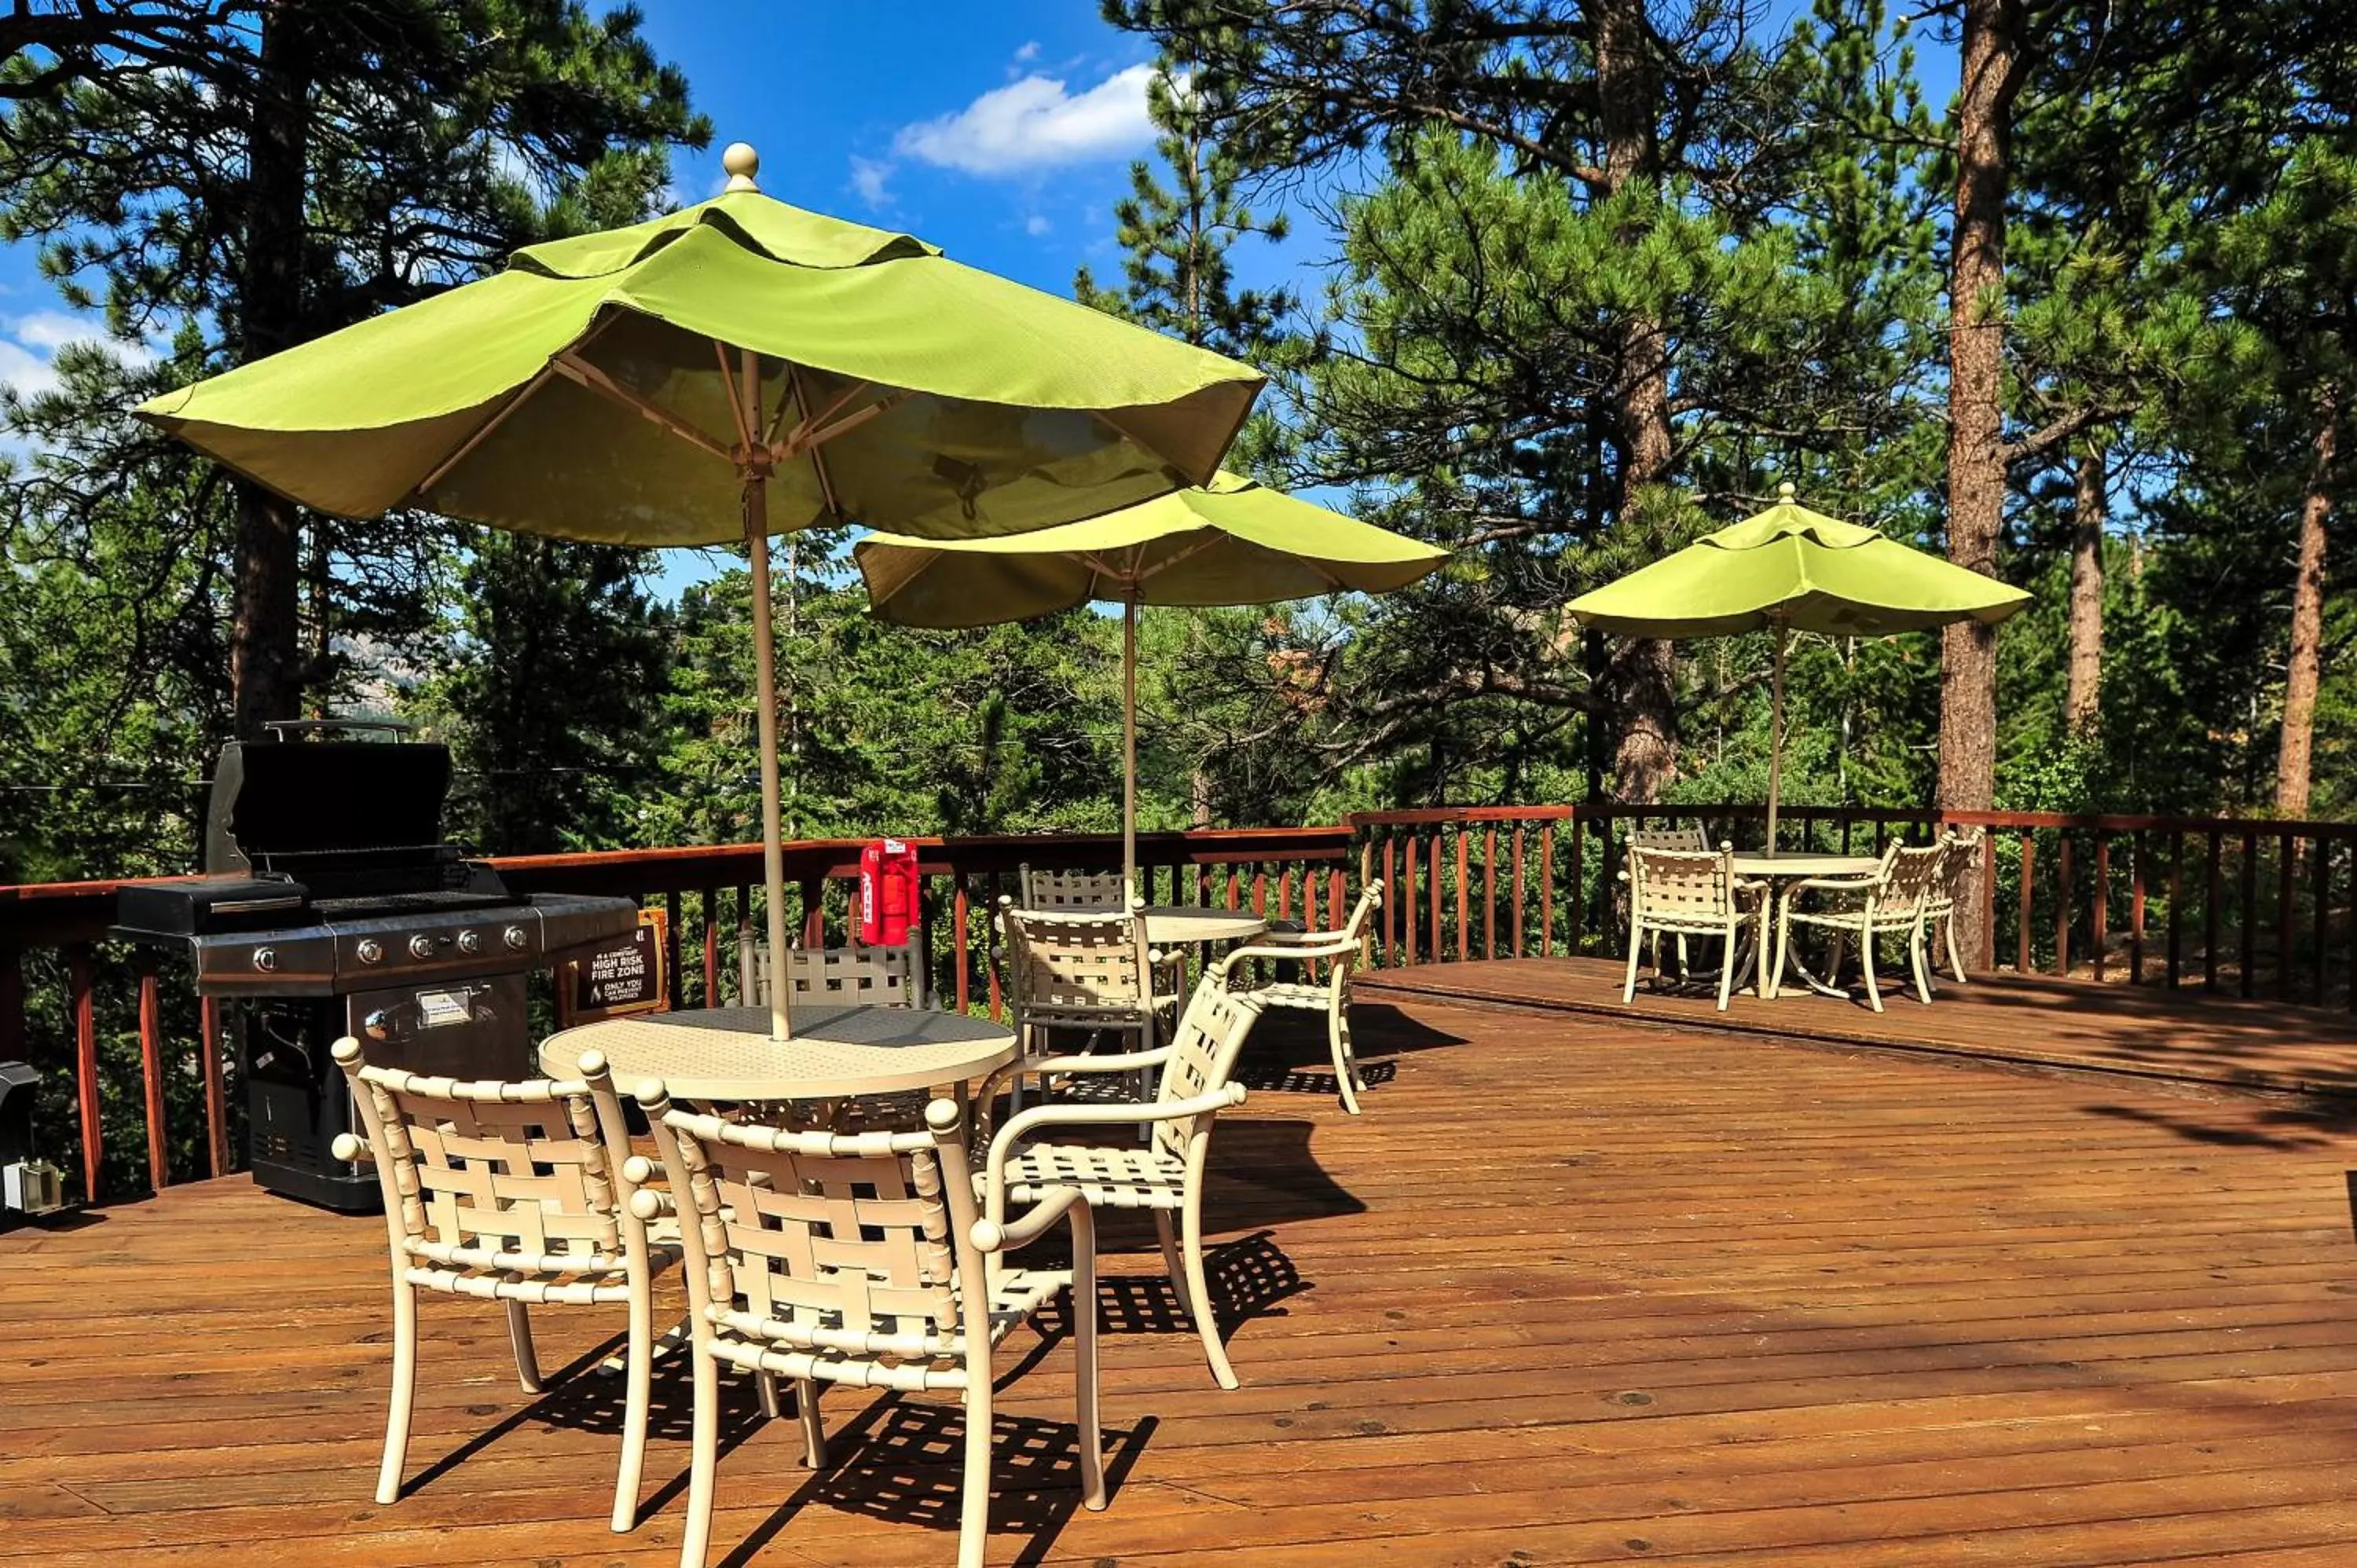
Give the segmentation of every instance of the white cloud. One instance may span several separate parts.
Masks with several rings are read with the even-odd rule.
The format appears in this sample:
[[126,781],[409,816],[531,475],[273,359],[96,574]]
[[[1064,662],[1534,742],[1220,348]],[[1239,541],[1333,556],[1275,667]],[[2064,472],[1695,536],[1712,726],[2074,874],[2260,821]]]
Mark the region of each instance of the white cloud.
[[61,311],[41,311],[16,317],[7,320],[6,332],[19,343],[51,352],[70,342],[92,340],[105,336],[99,324],[88,317]]
[[855,155],[850,157],[849,185],[868,207],[880,209],[892,206],[893,199],[887,183],[895,167],[891,160],[871,158]]
[[1018,65],[1027,64],[1036,60],[1041,54],[1041,46],[1036,39],[1025,43],[1017,49],[1012,57],[1013,62]]
[[5,383],[23,397],[31,398],[54,390],[59,383],[59,376],[46,353],[37,353],[14,341],[0,340],[0,383]]
[[896,154],[967,173],[996,176],[1125,154],[1150,144],[1154,132],[1147,110],[1147,92],[1156,68],[1143,63],[1122,70],[1074,95],[1062,81],[1034,74],[983,94],[960,112],[904,127],[895,141]]
[[1025,232],[1033,237],[1042,237],[1051,232],[1052,225],[1049,220],[1042,214],[1033,213],[1027,218],[1025,223]]

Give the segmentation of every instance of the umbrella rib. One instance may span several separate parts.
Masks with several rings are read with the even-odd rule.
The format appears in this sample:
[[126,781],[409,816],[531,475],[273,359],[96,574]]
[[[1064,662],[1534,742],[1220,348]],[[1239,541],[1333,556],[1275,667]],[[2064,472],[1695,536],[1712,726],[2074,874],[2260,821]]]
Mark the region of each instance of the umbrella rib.
[[1150,567],[1138,571],[1135,575],[1135,581],[1141,584],[1166,570],[1218,543],[1218,537],[1206,537],[1164,558]]
[[546,383],[554,372],[550,366],[544,366],[488,420],[467,437],[465,441],[416,484],[413,492],[422,497],[475,451],[491,435],[536,392]]
[[728,360],[727,345],[716,337],[712,341],[723,385],[729,390],[728,403],[742,450],[748,455],[756,448],[748,411],[735,391],[735,376]]
[[735,467],[737,456],[707,434],[617,383],[597,368],[573,358],[569,353],[557,356],[549,365],[557,374],[635,411],[642,416]]
[[802,408],[802,419],[792,434],[781,436],[780,433],[789,406],[787,400],[781,399],[778,413],[768,433],[767,441],[772,447],[781,449],[790,444],[798,442],[822,420],[830,419],[844,409],[870,385],[865,381],[856,381],[816,415],[810,413],[807,408]]
[[[830,515],[840,519],[841,512],[834,489],[821,448],[813,445],[809,453],[814,477],[820,489],[822,499]],[[808,401],[797,366],[789,361],[786,367],[788,388],[795,407],[808,419]],[[780,408],[780,420],[784,414]]]
[[806,424],[772,448],[773,456],[780,460],[802,455],[891,410],[909,399],[913,394],[906,390],[891,392],[877,401],[820,428],[812,431]]

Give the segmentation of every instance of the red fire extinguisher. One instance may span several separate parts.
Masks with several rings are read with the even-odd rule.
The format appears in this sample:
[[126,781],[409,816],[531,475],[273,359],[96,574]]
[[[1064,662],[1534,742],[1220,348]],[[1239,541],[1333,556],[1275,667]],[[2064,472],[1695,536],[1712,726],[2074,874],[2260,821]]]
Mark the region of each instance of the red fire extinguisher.
[[872,946],[894,946],[906,942],[910,928],[917,923],[919,908],[918,854],[915,848],[897,839],[888,838],[867,843],[860,853],[861,942]]

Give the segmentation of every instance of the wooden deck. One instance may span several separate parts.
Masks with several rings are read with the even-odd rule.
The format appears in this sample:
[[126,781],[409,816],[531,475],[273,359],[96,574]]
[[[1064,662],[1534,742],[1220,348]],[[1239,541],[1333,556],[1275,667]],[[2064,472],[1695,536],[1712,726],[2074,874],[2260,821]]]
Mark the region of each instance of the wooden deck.
[[2338,1101],[2357,1097],[2357,1018],[2339,1013],[2204,993],[1998,973],[1961,985],[1943,982],[1927,1008],[1892,974],[1882,979],[1883,1014],[1872,1013],[1859,991],[1848,1001],[1789,988],[1771,1002],[1737,993],[1723,1015],[1709,987],[1661,983],[1645,970],[1632,1003],[1623,1004],[1624,960],[1557,958],[1441,963],[1368,972],[1361,983],[1367,997],[1502,1005],[1660,1025],[2084,1072],[2164,1084],[2248,1089]]
[[[996,1563],[1497,1565],[1655,1561],[1772,1567],[2154,1563],[2344,1565],[2357,1559],[2357,1276],[2349,1182],[2357,1130],[2328,1111],[2245,1095],[2185,1096],[2131,1079],[2035,1075],[1550,1012],[1508,1013],[1368,994],[1359,1029],[1375,1084],[1351,1122],[1315,1079],[1263,1058],[1252,1101],[1220,1128],[1211,1204],[1243,1390],[1218,1391],[1151,1267],[1149,1232],[1113,1225],[1104,1356],[1116,1494],[1102,1516],[1075,1508],[1068,1347],[1053,1341],[1011,1383],[999,1416]],[[618,1391],[588,1373],[536,1400],[517,1392],[496,1311],[431,1300],[410,1494],[388,1509],[370,1501],[383,1409],[385,1305],[381,1229],[271,1198],[233,1178],[102,1211],[67,1230],[0,1233],[0,1563],[667,1563],[675,1561],[687,1402],[675,1370],[659,1375],[647,1522],[627,1538],[605,1530]],[[715,1541],[759,1563],[897,1566],[952,1558],[955,1418],[926,1404],[840,1394],[829,1406],[842,1467],[817,1481],[798,1468],[792,1421],[765,1429],[739,1387],[722,1462]],[[611,1342],[597,1312],[543,1310],[534,1319],[551,1368]],[[1290,1033],[1267,1044],[1310,1064],[1316,1043]]]

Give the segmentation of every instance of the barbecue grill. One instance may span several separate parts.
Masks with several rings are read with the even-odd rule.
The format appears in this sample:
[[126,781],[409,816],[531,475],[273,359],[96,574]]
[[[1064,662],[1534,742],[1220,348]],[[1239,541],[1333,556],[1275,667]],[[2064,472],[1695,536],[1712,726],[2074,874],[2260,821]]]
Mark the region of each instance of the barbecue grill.
[[442,837],[442,817],[452,770],[447,747],[401,738],[406,726],[352,721],[304,721],[272,725],[272,739],[225,745],[210,785],[203,876],[124,885],[117,897],[115,937],[190,951],[199,993],[231,1000],[230,1023],[246,1090],[250,1159],[258,1184],[272,1191],[355,1212],[379,1206],[376,1176],[332,1155],[334,1137],[355,1128],[349,1090],[328,1050],[346,1033],[366,1040],[372,1061],[460,1079],[535,1078],[523,977],[567,953],[630,933],[637,906],[626,898],[511,894],[489,865],[469,859]]

